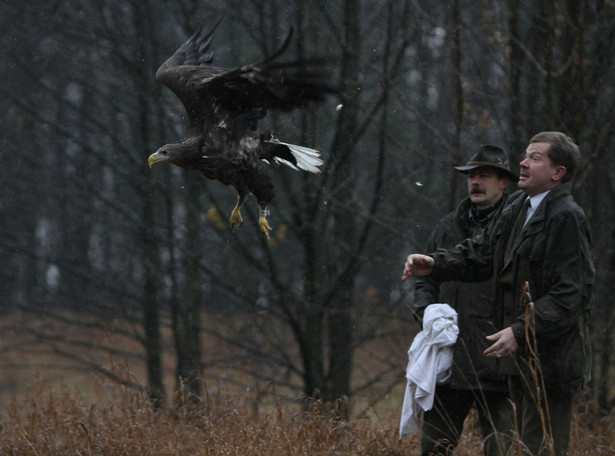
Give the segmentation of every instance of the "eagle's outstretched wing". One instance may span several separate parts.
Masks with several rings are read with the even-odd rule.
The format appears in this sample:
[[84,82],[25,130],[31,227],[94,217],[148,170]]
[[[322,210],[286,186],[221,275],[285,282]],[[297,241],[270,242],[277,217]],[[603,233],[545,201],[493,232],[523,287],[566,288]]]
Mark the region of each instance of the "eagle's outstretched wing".
[[224,122],[225,126],[239,135],[243,134],[247,126],[255,128],[256,122],[266,115],[267,109],[275,109],[287,111],[314,102],[321,101],[334,90],[323,83],[323,74],[318,71],[320,63],[315,60],[303,61],[299,60],[280,62],[279,58],[287,49],[293,34],[292,28],[277,51],[262,61],[231,69],[220,68],[212,65],[214,51],[211,48],[211,40],[218,23],[208,31],[203,26],[193,35],[157,70],[156,78],[172,90],[182,102],[189,116],[191,127],[201,129],[206,125],[217,126]]
[[195,84],[207,75],[212,76],[225,72],[225,70],[212,66],[214,51],[210,49],[212,36],[220,22],[219,20],[208,32],[203,24],[176,52],[159,67],[156,73],[156,79],[173,91],[183,104],[189,117],[191,128],[203,129],[203,122],[210,113],[212,107],[205,104],[200,100],[196,90]]
[[293,35],[292,27],[283,43],[274,54],[259,62],[228,70],[217,74],[205,75],[196,85],[196,89],[204,101],[210,99],[227,109],[246,109],[258,107],[266,109],[277,109],[286,111],[315,102],[323,101],[327,95],[334,91],[329,86],[323,83],[324,78],[320,67],[325,62],[314,59],[308,60],[278,61],[279,57],[286,51]]

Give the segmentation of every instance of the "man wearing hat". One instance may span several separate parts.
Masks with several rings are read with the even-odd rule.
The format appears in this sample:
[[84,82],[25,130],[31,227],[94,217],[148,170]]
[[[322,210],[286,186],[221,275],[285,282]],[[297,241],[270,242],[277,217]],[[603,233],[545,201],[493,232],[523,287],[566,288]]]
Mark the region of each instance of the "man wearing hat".
[[[484,454],[488,456],[504,454],[510,443],[514,426],[512,409],[505,377],[499,373],[496,359],[484,357],[483,351],[491,344],[485,337],[497,331],[493,323],[493,278],[483,282],[448,282],[440,283],[427,276],[418,278],[415,285],[415,300],[413,304],[416,319],[420,322],[427,306],[434,303],[447,303],[458,312],[459,335],[454,348],[452,374],[447,383],[436,387],[434,407],[425,413],[421,446],[422,455],[448,455],[457,446],[465,419],[475,404],[484,440]],[[492,145],[482,145],[466,164],[455,169],[467,175],[468,196],[458,204],[457,209],[438,222],[431,234],[426,247],[427,253],[452,248],[465,239],[481,233],[491,221],[498,217],[507,195],[506,191],[511,182],[516,182],[519,177],[510,170],[507,154],[502,148]]]
[[427,276],[442,282],[450,280],[478,281],[495,276],[494,315],[499,330],[487,337],[491,345],[484,350],[486,358],[498,360],[501,372],[508,376],[510,394],[515,403],[517,424],[524,454],[566,456],[570,438],[575,396],[591,380],[591,305],[595,271],[592,255],[589,221],[571,194],[572,183],[580,158],[580,148],[563,132],[543,131],[531,138],[520,166],[519,190],[509,196],[499,215],[489,226],[485,235],[465,240],[452,249],[433,251],[427,255],[410,254],[405,262],[402,279]]

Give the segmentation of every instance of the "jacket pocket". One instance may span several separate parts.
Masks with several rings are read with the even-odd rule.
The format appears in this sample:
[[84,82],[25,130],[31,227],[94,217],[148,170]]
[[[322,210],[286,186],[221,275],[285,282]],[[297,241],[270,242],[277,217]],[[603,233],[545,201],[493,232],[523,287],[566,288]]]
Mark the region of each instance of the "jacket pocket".
[[574,331],[553,341],[546,342],[539,340],[538,345],[539,357],[540,365],[545,384],[552,388],[573,389],[577,383],[582,382],[585,373],[587,360],[585,358],[583,341],[578,332]]

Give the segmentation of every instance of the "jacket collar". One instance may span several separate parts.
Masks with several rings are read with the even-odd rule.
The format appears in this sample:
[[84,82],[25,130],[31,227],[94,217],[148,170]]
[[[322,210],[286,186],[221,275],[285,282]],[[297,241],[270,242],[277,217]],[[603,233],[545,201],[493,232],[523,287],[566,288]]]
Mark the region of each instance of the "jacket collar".
[[536,211],[528,222],[526,227],[535,224],[544,220],[546,208],[548,206],[554,201],[558,200],[571,194],[572,182],[566,182],[555,187],[551,189],[536,209]]
[[456,216],[466,227],[479,226],[484,227],[490,222],[494,215],[507,199],[506,193],[504,193],[500,199],[491,207],[485,210],[480,210],[472,202],[470,196],[463,199],[459,204],[456,210]]

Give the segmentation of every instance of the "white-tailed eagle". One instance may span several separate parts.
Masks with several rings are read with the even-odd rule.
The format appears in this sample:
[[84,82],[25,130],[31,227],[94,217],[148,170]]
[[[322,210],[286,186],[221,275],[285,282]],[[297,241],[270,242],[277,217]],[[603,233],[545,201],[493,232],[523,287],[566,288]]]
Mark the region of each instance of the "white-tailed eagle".
[[260,62],[230,69],[212,66],[213,54],[210,43],[217,24],[207,32],[203,26],[178,49],[156,72],[156,79],[174,92],[184,105],[190,121],[188,137],[179,143],[164,145],[148,158],[149,166],[165,161],[184,168],[196,169],[210,179],[217,180],[235,189],[239,197],[230,217],[231,228],[243,223],[240,210],[251,192],[256,198],[260,208],[259,226],[267,238],[271,229],[266,218],[268,205],[274,200],[273,182],[263,169],[263,162],[283,163],[293,168],[318,174],[322,161],[317,150],[282,142],[272,135],[256,132],[257,123],[272,109],[285,111],[314,102],[322,101],[332,90],[324,80],[324,73],[316,66],[300,61],[280,62],[279,58],[290,42],[292,30],[278,51]]

